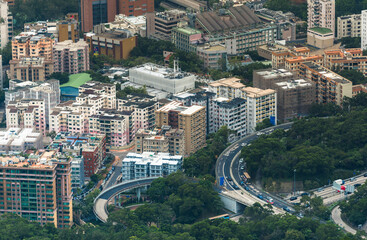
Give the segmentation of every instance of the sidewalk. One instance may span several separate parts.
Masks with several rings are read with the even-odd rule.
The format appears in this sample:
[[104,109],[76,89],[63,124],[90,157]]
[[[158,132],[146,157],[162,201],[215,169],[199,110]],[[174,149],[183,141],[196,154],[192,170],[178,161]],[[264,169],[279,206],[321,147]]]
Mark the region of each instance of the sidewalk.
[[341,215],[341,211],[339,207],[340,206],[336,206],[332,211],[331,217],[335,224],[336,224],[346,231],[354,235],[355,233],[356,235],[357,231],[348,225],[342,220]]

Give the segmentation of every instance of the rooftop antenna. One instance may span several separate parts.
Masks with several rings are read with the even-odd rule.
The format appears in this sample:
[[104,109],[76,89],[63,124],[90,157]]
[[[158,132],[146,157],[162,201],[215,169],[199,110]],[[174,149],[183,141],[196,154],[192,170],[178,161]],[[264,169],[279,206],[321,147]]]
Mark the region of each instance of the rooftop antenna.
[[179,59],[178,58],[174,60],[174,73],[178,72],[179,70]]

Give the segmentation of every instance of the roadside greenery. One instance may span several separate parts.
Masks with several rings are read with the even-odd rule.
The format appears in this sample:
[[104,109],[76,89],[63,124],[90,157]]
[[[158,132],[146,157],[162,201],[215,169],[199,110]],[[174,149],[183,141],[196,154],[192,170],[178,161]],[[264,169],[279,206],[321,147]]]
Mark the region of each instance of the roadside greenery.
[[359,186],[357,191],[351,196],[350,196],[348,200],[344,201],[340,204],[340,208],[344,217],[351,223],[356,227],[360,224],[364,224],[367,220],[367,184],[362,184],[364,185]]
[[272,182],[276,179],[280,179],[291,180],[293,176],[293,170],[297,169],[297,180],[302,181],[306,189],[314,188],[327,183],[331,180],[350,177],[354,171],[362,170],[366,168],[367,164],[367,94],[361,94],[356,97],[345,101],[343,111],[338,115],[326,118],[311,118],[298,120],[288,132],[281,130],[274,131],[274,133],[268,136],[262,136],[258,139],[252,142],[251,146],[244,147],[240,156],[246,161],[250,175],[256,176],[259,172],[265,182]]
[[206,147],[202,148],[192,155],[184,160],[183,166],[185,174],[189,176],[197,176],[195,177],[202,176],[209,174],[214,175],[214,167],[217,159],[222,152],[228,145],[228,138],[230,131],[226,126],[223,126],[214,134],[209,135]]

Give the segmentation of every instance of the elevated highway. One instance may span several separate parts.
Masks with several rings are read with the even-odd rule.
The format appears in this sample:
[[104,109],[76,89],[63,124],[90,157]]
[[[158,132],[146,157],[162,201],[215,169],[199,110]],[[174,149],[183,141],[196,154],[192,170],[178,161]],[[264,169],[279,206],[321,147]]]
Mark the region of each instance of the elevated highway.
[[93,210],[95,215],[99,220],[103,222],[107,222],[108,216],[107,205],[110,199],[111,199],[118,194],[122,192],[140,187],[147,186],[151,184],[153,180],[157,178],[158,177],[153,177],[151,178],[139,179],[120,183],[105,189],[95,198]]

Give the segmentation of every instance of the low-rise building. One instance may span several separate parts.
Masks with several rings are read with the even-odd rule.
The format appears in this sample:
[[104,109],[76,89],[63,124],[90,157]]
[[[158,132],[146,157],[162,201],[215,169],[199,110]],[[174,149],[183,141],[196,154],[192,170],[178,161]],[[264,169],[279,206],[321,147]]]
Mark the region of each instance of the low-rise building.
[[190,90],[195,88],[195,83],[196,77],[189,73],[181,71],[178,66],[178,63],[175,62],[174,69],[169,68],[150,63],[147,63],[143,65],[132,68],[129,71],[129,78],[130,82],[139,84],[165,91],[169,93],[174,94],[185,91]]
[[84,174],[85,176],[84,167],[84,160],[83,156],[80,156],[76,157],[72,157],[71,164],[71,186],[73,190],[81,189],[84,185],[85,183],[85,179]]
[[[47,147],[50,149],[57,150],[62,153],[69,153],[69,155],[75,156],[79,157],[79,161],[77,158],[75,164],[78,165],[81,161],[83,164],[83,168],[79,167],[80,171],[83,171],[83,177],[89,177],[97,172],[106,157],[106,136],[103,134],[95,134],[91,135],[85,134],[73,135],[66,132],[57,134],[52,143]],[[84,184],[84,180],[79,183]]]
[[89,70],[89,46],[86,42],[82,40],[75,43],[71,40],[67,40],[58,43],[57,42],[53,48],[53,54],[54,72],[62,72],[62,73],[66,72],[72,74],[83,72]]
[[[116,15],[114,20],[115,21],[104,24],[105,28],[110,30],[117,29],[128,31],[132,36],[135,35],[139,35],[143,37],[146,37],[146,31],[147,33],[146,25],[147,19],[146,21],[146,16],[142,15],[138,16],[127,16],[123,14],[118,14],[120,15]],[[151,13],[146,13],[146,15],[150,14]]]
[[352,95],[353,97],[359,94],[360,93],[367,93],[367,86],[363,84],[358,84],[360,85],[353,85],[352,88]]
[[179,23],[178,27],[172,29],[171,32],[171,40],[174,45],[180,50],[188,52],[196,52],[196,48],[195,43],[197,43],[202,37],[202,31],[186,26],[180,26],[180,24]]
[[158,152],[168,153],[171,155],[180,155],[185,156],[185,146],[184,131],[179,129],[173,129],[169,126],[163,126],[162,129],[149,130],[139,129],[135,136],[135,152],[138,153],[149,152],[160,153]]
[[56,151],[39,151],[35,154],[32,154],[27,158],[19,156],[10,156],[0,157],[0,178],[4,183],[0,188],[0,192],[3,199],[0,203],[0,214],[13,213],[31,221],[38,222],[43,226],[47,224],[52,224],[58,228],[70,228],[73,224],[73,215],[70,159],[62,157],[57,155]]
[[220,69],[226,69],[227,67],[227,50],[224,45],[216,44],[205,44],[207,45],[197,47],[197,54],[202,61],[203,61],[204,65],[205,68]]
[[43,146],[42,141],[42,134],[36,131],[32,128],[23,128],[25,129],[17,128],[9,128],[4,131],[0,131],[0,153],[5,154],[14,154],[21,153],[26,150],[31,149],[42,149]]
[[367,76],[367,56],[363,56],[363,52],[362,49],[358,48],[355,48],[351,49],[345,49],[329,50],[325,50],[324,53],[324,66],[329,69],[350,70],[355,70],[360,72]]
[[315,27],[313,28],[309,28],[307,32],[307,44],[323,49],[333,46],[334,42],[334,31],[328,28],[319,27]]
[[127,32],[119,30],[107,31],[103,29],[101,32],[95,33],[86,33],[84,36],[84,40],[89,44],[89,48],[92,53],[102,55],[107,55],[115,60],[128,59],[129,55],[133,48],[137,46],[137,36],[130,36]]
[[346,37],[361,37],[361,14],[355,14],[351,15],[341,16],[337,18],[337,39],[340,39]]
[[128,153],[122,161],[122,181],[127,181],[137,179],[141,179],[149,177],[162,177],[167,176],[172,173],[180,169],[183,159],[180,155],[175,156],[171,156],[167,153],[160,153],[156,154],[153,152],[145,152],[141,154],[133,153]]
[[176,27],[179,22],[186,19],[187,14],[186,11],[184,11],[176,9],[171,9],[173,10],[167,10],[163,12],[149,13],[146,14],[146,21],[147,37],[150,38],[169,41],[171,40],[171,35],[172,29]]

